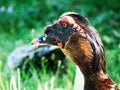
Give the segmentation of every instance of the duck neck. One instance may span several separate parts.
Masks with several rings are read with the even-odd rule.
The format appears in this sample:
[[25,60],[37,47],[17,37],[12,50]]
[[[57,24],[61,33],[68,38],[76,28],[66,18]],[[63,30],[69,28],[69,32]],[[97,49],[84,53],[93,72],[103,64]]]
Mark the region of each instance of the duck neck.
[[93,35],[87,35],[85,36],[81,34],[83,33],[75,33],[70,36],[68,40],[65,44],[64,48],[61,50],[68,56],[69,56],[74,63],[79,66],[80,69],[84,76],[85,83],[84,88],[84,90],[120,90],[118,89],[114,89],[112,88],[116,87],[114,83],[108,76],[106,73],[106,62],[105,58],[104,49],[101,41],[99,37],[96,35],[99,35],[94,33],[96,32],[93,32],[95,36],[93,38]]
[[84,74],[84,79],[85,83],[84,86],[84,90],[102,90],[98,88],[103,86],[102,85],[108,81],[110,79],[106,73],[107,72],[103,72],[102,68],[99,72],[93,73],[92,72],[88,74],[89,75]]

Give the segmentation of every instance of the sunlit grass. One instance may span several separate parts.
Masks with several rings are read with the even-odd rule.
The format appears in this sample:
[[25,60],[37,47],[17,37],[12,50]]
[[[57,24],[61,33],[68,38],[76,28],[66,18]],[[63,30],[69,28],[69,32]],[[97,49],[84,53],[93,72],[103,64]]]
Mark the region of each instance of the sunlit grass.
[[[60,80],[60,78],[58,78],[58,76],[51,75],[47,74],[40,79],[38,79],[38,77],[36,75],[29,78],[29,80],[24,80],[26,81],[21,80],[22,78],[20,74],[21,70],[20,72],[20,69],[17,69],[16,73],[15,71],[14,74],[11,74],[10,78],[5,81],[4,82],[4,77],[6,77],[2,75],[1,77],[0,75],[0,90],[73,90],[73,84],[69,78],[70,77],[65,77],[67,76],[69,75],[67,75],[63,76],[63,79]],[[65,84],[67,85],[64,85]]]

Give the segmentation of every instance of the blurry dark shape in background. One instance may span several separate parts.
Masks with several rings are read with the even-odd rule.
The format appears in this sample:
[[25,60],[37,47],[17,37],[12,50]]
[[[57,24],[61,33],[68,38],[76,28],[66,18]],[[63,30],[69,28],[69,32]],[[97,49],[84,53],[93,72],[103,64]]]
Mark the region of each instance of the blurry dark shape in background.
[[66,58],[65,56],[60,49],[56,46],[46,45],[42,45],[38,47],[39,46],[29,45],[25,45],[15,49],[8,57],[5,68],[5,71],[12,71],[12,70],[17,68],[21,68],[21,70],[25,70],[27,75],[27,71],[29,73],[33,73],[29,71],[30,67],[30,63],[31,64],[35,67],[35,69],[39,71],[44,68],[46,68],[47,71],[52,71],[50,72],[56,73],[58,69],[60,71],[59,73],[61,77],[66,71]]

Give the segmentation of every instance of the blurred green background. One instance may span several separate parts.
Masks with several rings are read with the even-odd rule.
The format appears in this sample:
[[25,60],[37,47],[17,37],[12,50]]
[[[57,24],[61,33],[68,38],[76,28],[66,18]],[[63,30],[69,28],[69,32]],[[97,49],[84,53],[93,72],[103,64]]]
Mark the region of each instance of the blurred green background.
[[[16,75],[18,71],[14,72],[10,72],[10,73],[6,75],[4,71],[4,67],[8,56],[15,48],[31,42],[32,39],[39,36],[43,34],[43,30],[44,26],[51,23],[56,19],[58,19],[59,16],[65,12],[69,11],[73,11],[81,14],[88,18],[90,22],[96,29],[99,33],[101,37],[105,47],[105,51],[107,60],[107,71],[116,83],[120,86],[120,0],[103,0],[99,1],[95,0],[0,0],[0,90],[9,90],[10,82],[12,75]],[[30,78],[26,75],[24,71],[19,71],[23,74],[24,74],[20,81],[21,85],[21,90],[25,89],[26,90],[36,90],[41,87],[42,88],[44,88],[45,82],[50,83],[51,77],[54,76],[52,73],[48,73],[46,72],[41,74],[39,70],[39,72],[34,69],[34,66],[30,66],[32,73],[33,71],[33,76]],[[72,90],[73,88],[75,71],[75,67],[69,59],[67,63],[68,67],[67,72],[63,77],[62,79],[56,76],[54,88],[59,88],[62,90]],[[43,76],[40,79],[39,76]]]

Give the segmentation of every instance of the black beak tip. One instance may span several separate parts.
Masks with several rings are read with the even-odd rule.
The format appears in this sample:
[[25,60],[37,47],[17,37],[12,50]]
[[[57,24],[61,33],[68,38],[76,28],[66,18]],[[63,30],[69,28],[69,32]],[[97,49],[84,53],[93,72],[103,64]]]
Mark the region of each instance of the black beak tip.
[[31,42],[30,44],[33,45],[35,43]]
[[31,42],[31,46],[32,45],[40,43],[39,39],[37,37],[35,40],[34,38]]

